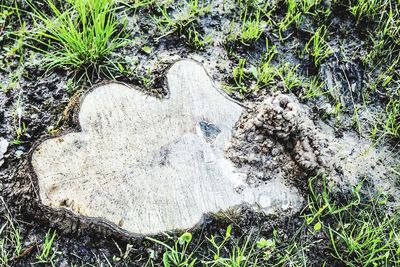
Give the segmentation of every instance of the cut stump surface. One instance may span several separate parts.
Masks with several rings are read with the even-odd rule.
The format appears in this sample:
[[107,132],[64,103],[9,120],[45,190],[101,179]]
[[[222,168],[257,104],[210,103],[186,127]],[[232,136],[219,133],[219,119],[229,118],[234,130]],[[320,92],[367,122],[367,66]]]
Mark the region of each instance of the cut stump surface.
[[38,179],[40,197],[43,204],[52,207],[69,209],[79,216],[97,217],[107,220],[132,233],[149,234],[169,230],[190,228],[200,221],[203,214],[225,210],[244,203],[260,207],[267,212],[284,208],[298,208],[301,204],[301,199],[296,189],[284,185],[283,181],[273,179],[265,184],[253,189],[245,183],[244,177],[225,156],[225,151],[230,142],[232,131],[242,112],[242,107],[226,98],[217,90],[201,65],[191,60],[184,60],[176,63],[169,70],[167,76],[170,93],[169,98],[161,99],[145,95],[134,88],[114,83],[98,86],[83,97],[79,114],[80,132],[69,133],[59,137],[46,140],[37,147],[32,156],[32,165]]

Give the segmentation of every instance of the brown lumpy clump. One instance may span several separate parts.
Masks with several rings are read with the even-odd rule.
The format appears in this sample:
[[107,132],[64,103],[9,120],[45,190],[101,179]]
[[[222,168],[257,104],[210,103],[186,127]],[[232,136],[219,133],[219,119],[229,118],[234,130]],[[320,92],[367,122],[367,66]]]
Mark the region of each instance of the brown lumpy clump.
[[254,126],[258,128],[263,129],[263,133],[271,136],[275,136],[283,140],[288,140],[291,134],[297,131],[298,126],[299,122],[299,113],[298,106],[286,95],[277,95],[276,97],[272,97],[265,99],[258,108],[257,106],[254,110],[257,114],[253,120]]
[[285,178],[292,176],[294,177],[310,175],[310,174],[323,171],[327,166],[330,151],[327,140],[308,116],[306,107],[300,104],[294,96],[282,94],[275,94],[265,98],[262,102],[251,104],[250,108],[244,113],[235,130],[231,144],[227,151],[229,156],[234,163],[246,173],[249,181],[266,180],[281,175]]

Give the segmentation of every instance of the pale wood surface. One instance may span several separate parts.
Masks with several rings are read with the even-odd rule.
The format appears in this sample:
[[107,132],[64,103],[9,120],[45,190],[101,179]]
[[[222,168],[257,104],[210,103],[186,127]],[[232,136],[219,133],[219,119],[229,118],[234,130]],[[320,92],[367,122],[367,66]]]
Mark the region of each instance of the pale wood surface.
[[[204,213],[224,210],[244,202],[260,205],[267,213],[283,207],[299,208],[301,204],[301,199],[296,189],[285,186],[282,181],[272,179],[266,185],[254,189],[247,186],[243,177],[226,157],[224,151],[228,146],[233,128],[242,113],[242,107],[226,98],[216,90],[203,67],[194,61],[184,60],[174,64],[167,74],[170,97],[162,100],[147,96],[135,89],[121,84],[112,83],[100,86],[87,94],[82,102],[79,117],[82,131],[47,140],[38,146],[32,157],[32,164],[38,177],[41,201],[46,205],[54,207],[65,207],[80,215],[103,218],[112,222],[131,232],[147,234],[168,230],[188,228],[198,223]],[[244,189],[239,193],[238,187]]]

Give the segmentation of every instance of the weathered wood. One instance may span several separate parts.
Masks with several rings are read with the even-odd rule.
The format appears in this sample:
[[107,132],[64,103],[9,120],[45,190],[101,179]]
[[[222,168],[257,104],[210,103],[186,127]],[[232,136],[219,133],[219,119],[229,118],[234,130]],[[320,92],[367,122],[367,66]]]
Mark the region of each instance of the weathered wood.
[[239,173],[225,156],[225,150],[229,144],[233,127],[242,113],[242,107],[229,100],[216,90],[203,67],[194,61],[184,60],[174,64],[167,74],[170,97],[161,100],[144,94],[133,88],[120,84],[113,83],[100,86],[89,92],[82,101],[79,116],[81,131],[48,140],[39,145],[32,155],[32,165],[37,176],[42,204],[53,207],[64,207],[73,211],[79,215],[104,218],[131,232],[148,234],[168,230],[188,228],[198,223],[204,213],[225,210],[244,202],[261,206],[267,213],[277,208],[299,207],[301,201],[297,191],[284,185],[281,180],[271,180],[266,185],[253,189],[245,183],[243,174]]

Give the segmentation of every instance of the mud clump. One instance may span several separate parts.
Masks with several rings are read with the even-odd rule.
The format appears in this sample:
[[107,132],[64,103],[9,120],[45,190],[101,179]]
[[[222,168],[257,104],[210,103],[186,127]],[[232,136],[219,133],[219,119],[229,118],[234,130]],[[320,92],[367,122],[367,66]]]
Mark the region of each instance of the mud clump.
[[242,117],[233,134],[234,136],[230,147],[228,148],[227,153],[230,158],[239,168],[246,173],[248,182],[253,183],[260,181],[264,181],[278,176],[282,176],[287,179],[301,177],[319,172],[323,172],[328,168],[327,164],[331,151],[326,137],[319,131],[314,123],[308,116],[307,108],[299,103],[294,96],[279,94],[275,94],[264,98],[262,102],[253,104],[243,113]]

